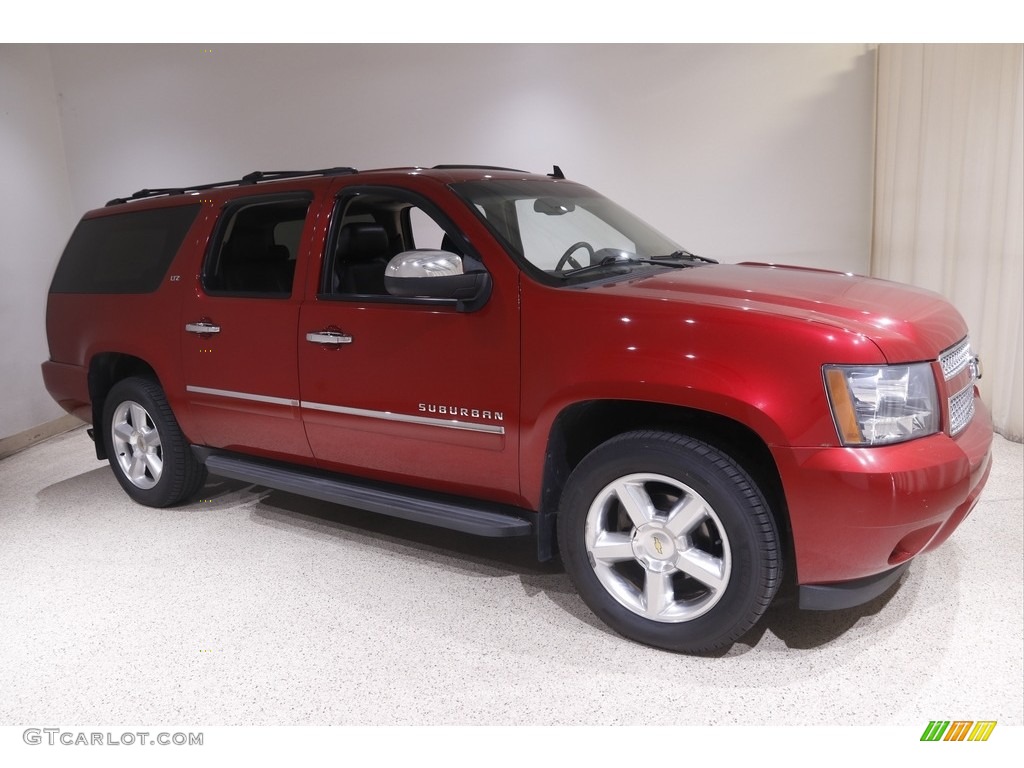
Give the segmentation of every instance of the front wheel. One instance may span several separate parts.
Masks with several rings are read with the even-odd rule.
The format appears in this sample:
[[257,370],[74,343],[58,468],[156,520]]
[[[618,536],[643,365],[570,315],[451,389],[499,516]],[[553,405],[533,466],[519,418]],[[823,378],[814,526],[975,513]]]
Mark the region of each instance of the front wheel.
[[206,480],[206,469],[194,456],[159,385],[152,378],[132,377],[116,383],[108,395],[103,412],[103,437],[108,458],[117,479],[128,495],[137,502],[151,507],[168,507],[184,501],[196,493]]
[[585,457],[569,477],[559,510],[558,535],[564,564],[580,595],[595,614],[620,634],[648,645],[682,652],[706,652],[729,646],[756,623],[777,591],[781,575],[781,554],[776,526],[761,492],[743,469],[729,456],[706,443],[677,434],[657,432],[630,432],[607,441]]

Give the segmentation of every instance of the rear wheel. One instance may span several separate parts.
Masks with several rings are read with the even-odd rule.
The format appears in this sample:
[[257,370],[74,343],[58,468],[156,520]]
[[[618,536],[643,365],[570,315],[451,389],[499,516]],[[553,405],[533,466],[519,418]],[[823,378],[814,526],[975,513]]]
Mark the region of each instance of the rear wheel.
[[777,591],[781,574],[781,556],[776,526],[762,494],[742,468],[726,454],[701,441],[672,433],[632,432],[607,441],[582,460],[568,480],[559,513],[558,532],[563,561],[580,594],[594,613],[620,634],[643,643],[675,651],[704,652],[728,646],[756,623]]
[[164,507],[180,503],[195,494],[206,480],[206,469],[193,455],[159,385],[152,378],[132,377],[118,382],[111,390],[106,400],[103,415],[103,437],[110,464],[118,481],[132,499],[147,506]]

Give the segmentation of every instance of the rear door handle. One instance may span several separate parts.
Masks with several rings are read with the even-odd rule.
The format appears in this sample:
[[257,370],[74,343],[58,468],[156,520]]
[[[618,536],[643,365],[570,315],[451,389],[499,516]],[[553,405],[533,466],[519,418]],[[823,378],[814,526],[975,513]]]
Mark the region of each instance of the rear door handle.
[[324,330],[320,331],[306,333],[306,340],[313,343],[328,345],[335,345],[350,344],[353,340],[351,336],[337,331],[329,330]]
[[201,335],[215,334],[220,332],[220,327],[204,320],[199,322],[185,324],[185,331]]

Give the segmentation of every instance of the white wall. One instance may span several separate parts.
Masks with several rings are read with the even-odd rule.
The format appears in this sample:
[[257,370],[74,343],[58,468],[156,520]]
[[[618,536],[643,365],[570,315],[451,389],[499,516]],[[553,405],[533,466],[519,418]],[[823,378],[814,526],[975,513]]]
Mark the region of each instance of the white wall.
[[466,162],[509,166],[545,172],[557,162],[569,177],[600,189],[691,249],[723,260],[762,259],[804,263],[867,272],[869,254],[875,54],[865,46],[567,45],[212,46],[161,46],[63,46],[52,49],[75,202],[81,210],[141,188],[235,178],[251,170],[351,165],[365,167]]
[[[691,250],[725,261],[765,260],[867,273],[871,224],[874,51],[863,45],[525,45],[50,46],[75,215],[137,189],[236,178],[250,171],[349,165],[362,168],[459,162],[504,165],[547,173],[555,162],[573,179],[590,185],[628,207]],[[60,246],[47,250],[49,274]],[[36,96],[52,104],[52,91]]]
[[0,236],[0,439],[43,423],[64,413],[48,396],[42,384],[40,365],[48,356],[45,333],[45,300],[56,257],[62,250],[75,221],[59,125],[57,99],[46,45],[0,45]]

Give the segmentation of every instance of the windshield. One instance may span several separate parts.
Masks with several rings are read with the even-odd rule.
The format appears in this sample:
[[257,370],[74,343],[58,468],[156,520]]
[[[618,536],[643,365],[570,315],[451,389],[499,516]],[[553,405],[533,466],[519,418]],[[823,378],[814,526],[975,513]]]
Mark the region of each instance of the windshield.
[[535,270],[560,282],[571,277],[576,270],[582,270],[580,277],[606,277],[609,273],[626,272],[639,268],[652,268],[638,260],[664,258],[684,252],[679,246],[621,207],[590,189],[575,183],[557,180],[491,180],[456,183],[451,188],[478,212],[514,254]]

